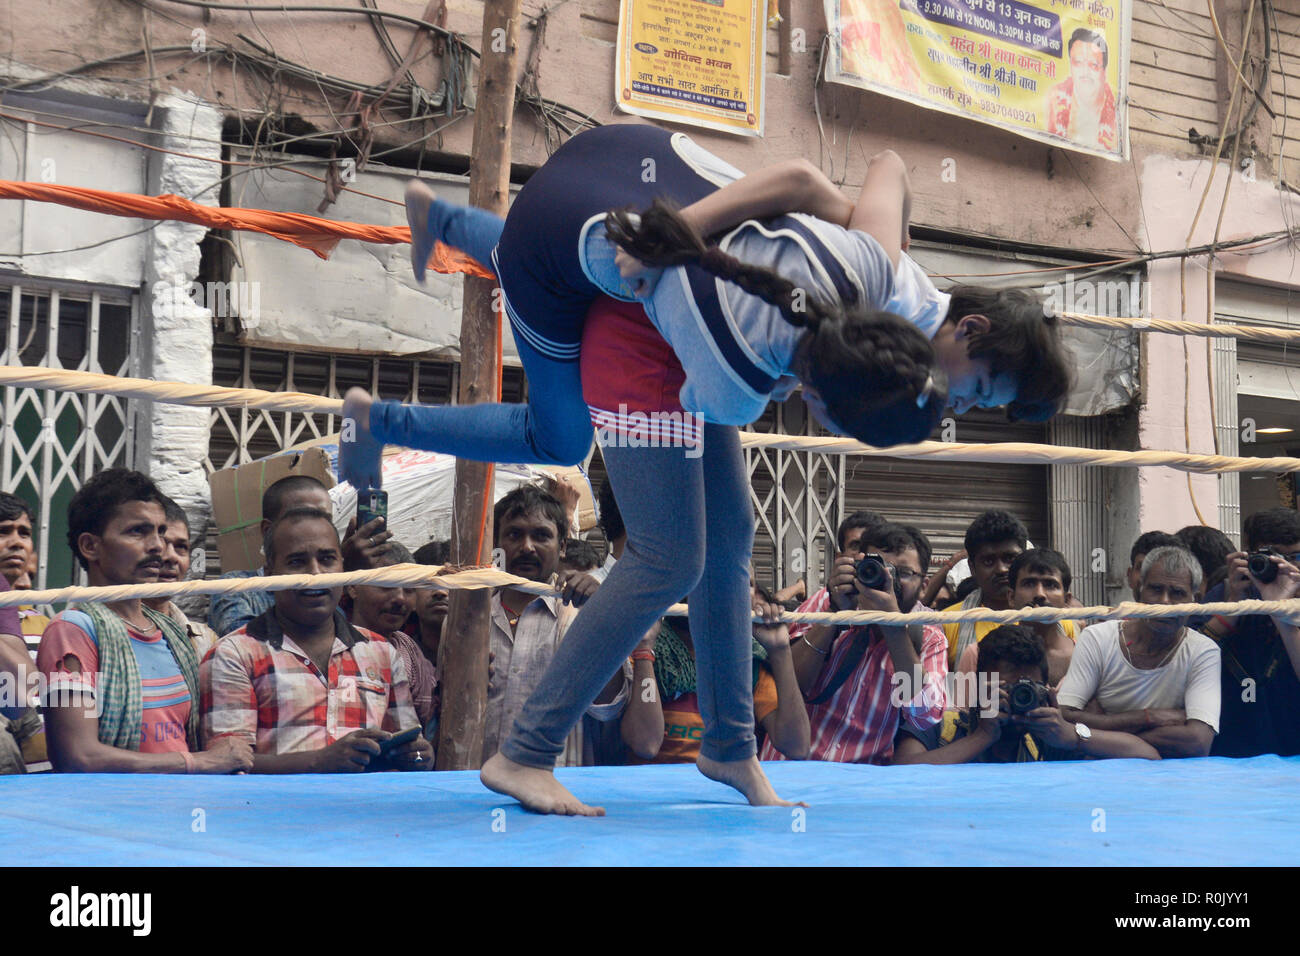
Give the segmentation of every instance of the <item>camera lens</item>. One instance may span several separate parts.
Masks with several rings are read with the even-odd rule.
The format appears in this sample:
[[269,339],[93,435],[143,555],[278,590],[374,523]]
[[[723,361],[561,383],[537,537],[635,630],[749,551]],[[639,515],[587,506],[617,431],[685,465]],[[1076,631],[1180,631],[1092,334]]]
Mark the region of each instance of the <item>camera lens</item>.
[[1040,696],[1036,686],[1030,681],[1022,680],[1013,685],[1009,692],[1009,706],[1011,713],[1019,715],[1027,713],[1040,706]]
[[1278,572],[1276,564],[1270,560],[1270,555],[1265,552],[1256,552],[1248,555],[1248,569],[1251,574],[1262,583],[1270,583],[1276,579]]
[[869,554],[864,556],[857,566],[856,573],[858,580],[867,588],[873,590],[882,590],[888,585],[888,575],[884,563],[878,556]]

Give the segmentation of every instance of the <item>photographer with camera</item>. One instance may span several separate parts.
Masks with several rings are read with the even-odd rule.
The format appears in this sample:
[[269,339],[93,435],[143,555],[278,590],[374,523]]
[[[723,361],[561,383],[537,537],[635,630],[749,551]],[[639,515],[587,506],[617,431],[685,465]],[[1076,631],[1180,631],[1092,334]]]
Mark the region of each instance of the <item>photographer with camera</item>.
[[[1212,640],[1186,625],[1186,616],[1108,621],[1083,629],[1057,696],[1065,720],[1084,723],[1094,730],[1114,730],[1138,735],[1166,758],[1208,756],[1220,722],[1220,652]],[[1202,583],[1202,568],[1193,553],[1181,547],[1157,547],[1148,554],[1142,565],[1140,597],[1143,603],[1170,605],[1193,603]]]
[[987,712],[977,706],[946,710],[941,723],[921,731],[906,723],[900,726],[893,764],[952,764],[972,762],[1027,762],[1095,757],[1122,757],[1160,759],[1154,747],[1130,733],[1089,729],[1088,725],[1067,721],[1056,706],[1046,683],[1049,671],[1048,656],[1041,637],[1026,625],[999,625],[978,644],[978,671],[980,688],[998,688],[996,713],[987,699]]
[[[1210,754],[1215,756],[1246,757],[1272,753],[1287,756],[1300,754],[1300,629],[1291,620],[1300,620],[1292,615],[1217,616],[1191,622],[1219,644],[1222,657],[1222,702],[1221,725]],[[1243,541],[1247,550],[1228,554],[1228,578],[1208,592],[1205,601],[1284,600],[1295,598],[1300,590],[1300,515],[1288,508],[1275,508],[1250,515],[1243,523]]]
[[[811,628],[790,647],[796,676],[807,703],[812,735],[811,760],[888,764],[900,719],[921,729],[937,724],[946,705],[945,688],[947,647],[941,630],[934,626],[885,627],[872,625],[841,629],[821,626]],[[854,565],[838,559],[829,586],[832,594],[843,586],[846,575],[856,597],[856,609],[909,612],[915,605],[924,579],[916,538],[901,525],[886,523],[866,528],[859,544],[862,556]],[[765,744],[760,759],[781,759],[774,749]]]
[[[862,554],[861,541],[864,534],[870,528],[887,523],[887,519],[873,511],[861,510],[850,513],[842,520],[837,530],[837,551],[830,577],[826,585],[807,597],[796,609],[796,613],[816,613],[853,610],[856,606],[856,596],[852,585],[853,571]],[[792,645],[797,642],[816,625],[796,621],[789,628]]]

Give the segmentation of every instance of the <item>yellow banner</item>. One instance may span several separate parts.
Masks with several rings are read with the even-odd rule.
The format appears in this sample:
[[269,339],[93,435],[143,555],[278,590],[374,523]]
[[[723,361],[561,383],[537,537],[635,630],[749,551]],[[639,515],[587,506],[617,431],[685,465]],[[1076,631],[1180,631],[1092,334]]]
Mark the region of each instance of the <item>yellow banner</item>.
[[746,135],[762,136],[765,55],[768,0],[621,0],[615,83],[616,103],[623,112]]
[[873,90],[929,108],[968,117],[1047,143],[1116,160],[1128,158],[1127,87],[1131,0],[824,0],[831,40],[826,72],[829,80]]

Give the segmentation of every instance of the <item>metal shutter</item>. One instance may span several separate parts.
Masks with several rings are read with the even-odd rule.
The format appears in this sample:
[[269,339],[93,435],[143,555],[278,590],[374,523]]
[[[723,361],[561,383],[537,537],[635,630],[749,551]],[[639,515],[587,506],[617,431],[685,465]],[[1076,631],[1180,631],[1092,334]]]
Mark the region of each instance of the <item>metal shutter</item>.
[[[846,464],[845,515],[859,509],[875,510],[892,520],[916,525],[929,537],[934,550],[933,565],[961,549],[966,526],[982,511],[997,508],[1007,510],[1024,523],[1034,544],[1049,543],[1048,466],[896,460],[850,456]],[[1001,412],[971,411],[956,421],[956,440],[963,442],[1046,442],[1046,425],[1008,423]]]

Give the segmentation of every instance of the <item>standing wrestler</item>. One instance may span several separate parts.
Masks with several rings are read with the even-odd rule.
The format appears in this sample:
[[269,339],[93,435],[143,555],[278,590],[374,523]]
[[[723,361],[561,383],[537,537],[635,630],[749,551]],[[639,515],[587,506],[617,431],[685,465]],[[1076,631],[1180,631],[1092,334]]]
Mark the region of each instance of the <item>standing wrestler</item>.
[[[811,165],[797,160],[745,177],[683,136],[636,124],[595,129],[569,140],[524,187],[506,220],[439,202],[417,184],[407,191],[417,276],[435,238],[493,264],[530,385],[529,404],[434,407],[373,401],[361,389],[348,393],[343,414],[356,422],[356,441],[343,448],[342,476],[359,488],[378,481],[378,449],[387,441],[473,459],[573,463],[587,455],[594,420],[601,422],[605,461],[629,531],[625,554],[579,617],[500,751],[482,768],[483,783],[541,812],[597,814],[561,786],[550,770],[569,729],[654,620],[671,604],[689,594],[704,737],[697,766],[709,777],[736,787],[753,805],[786,804],[772,790],[754,754],[748,568],[754,526],[737,426],[755,420],[771,397],[784,398],[800,380],[813,413],[829,428],[878,445],[920,440],[932,430],[947,403],[931,374],[936,366],[947,375],[955,407],[1010,404],[1022,417],[1047,417],[1062,400],[1069,377],[1054,332],[1032,298],[973,290],[962,308],[925,289],[912,271],[900,270],[908,183],[900,160],[891,152],[874,161],[856,207]],[[676,417],[653,442],[619,440],[644,428],[645,419],[612,411],[621,408]],[[640,217],[604,211],[630,204],[651,208]],[[621,248],[650,266],[618,256]],[[1019,376],[1037,366],[1043,377]]]

